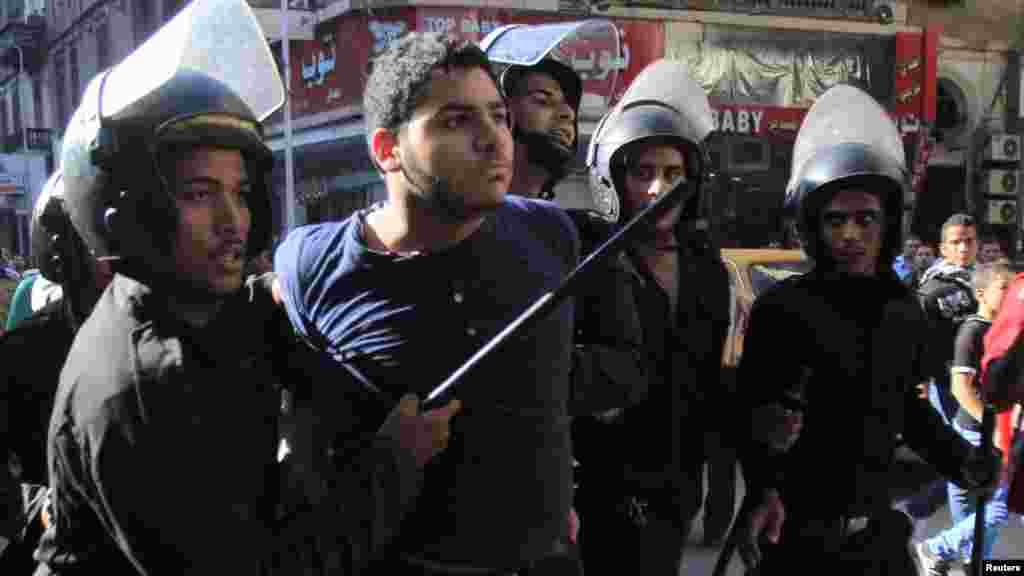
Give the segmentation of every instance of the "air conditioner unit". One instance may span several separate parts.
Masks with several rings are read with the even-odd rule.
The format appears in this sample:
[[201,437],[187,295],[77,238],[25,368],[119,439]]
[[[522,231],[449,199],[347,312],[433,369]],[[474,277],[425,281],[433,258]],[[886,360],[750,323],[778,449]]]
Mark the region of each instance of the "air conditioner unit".
[[1000,225],[1015,225],[1017,222],[1017,202],[1014,200],[988,200],[988,223]]
[[1015,162],[1020,160],[1021,156],[1021,143],[1019,135],[1003,134],[993,134],[985,150],[984,156],[986,161],[1007,162]]
[[985,172],[985,185],[984,194],[992,196],[1006,196],[1016,198],[1021,187],[1020,182],[1021,172],[1013,170],[990,170]]

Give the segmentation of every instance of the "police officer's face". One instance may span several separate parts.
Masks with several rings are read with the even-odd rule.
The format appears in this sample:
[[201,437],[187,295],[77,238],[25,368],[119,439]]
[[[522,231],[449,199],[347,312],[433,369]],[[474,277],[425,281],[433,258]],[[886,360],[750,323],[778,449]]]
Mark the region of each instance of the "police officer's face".
[[825,242],[838,269],[843,272],[862,275],[875,275],[883,239],[883,214],[878,196],[857,189],[847,189],[836,193],[821,212],[821,223]]
[[176,268],[180,277],[187,280],[193,288],[218,295],[228,294],[240,289],[251,218],[247,199],[251,191],[241,153],[236,150],[203,147],[192,149],[177,161],[175,199],[179,215],[175,247]]
[[943,258],[947,261],[958,266],[967,267],[972,266],[976,261],[978,249],[976,238],[976,230],[974,226],[965,226],[955,225],[947,228],[940,249]]
[[540,133],[548,135],[566,147],[570,147],[575,140],[575,114],[557,81],[549,75],[541,73],[527,73],[520,81],[523,85],[515,97],[509,99],[509,103],[514,123],[521,130]]
[[[686,178],[686,168],[684,155],[675,147],[663,145],[642,145],[634,150],[626,150],[626,163],[625,180],[626,194],[624,199],[631,213],[635,214],[663,193],[672,189]],[[672,230],[679,219],[683,208],[683,203],[679,203],[663,215],[655,224],[656,230],[660,232],[667,232]]]
[[438,178],[445,184],[438,193],[446,197],[429,199],[435,204],[443,205],[455,217],[469,216],[495,208],[503,202],[512,178],[513,144],[506,105],[491,77],[479,67],[457,67],[449,70],[434,70],[426,96],[417,107],[410,121],[400,131],[396,146],[391,147],[387,140],[375,138],[375,153],[379,163],[391,179],[400,178],[412,196],[430,195],[431,177]]

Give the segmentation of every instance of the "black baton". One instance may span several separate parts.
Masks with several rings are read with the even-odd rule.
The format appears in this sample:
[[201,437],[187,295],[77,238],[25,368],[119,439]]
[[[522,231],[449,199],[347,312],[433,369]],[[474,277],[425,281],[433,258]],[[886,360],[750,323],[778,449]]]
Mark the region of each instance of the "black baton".
[[606,257],[627,242],[631,234],[639,223],[658,216],[666,209],[672,206],[683,193],[691,186],[692,182],[684,181],[662,195],[635,216],[573,269],[557,288],[542,295],[519,316],[486,343],[442,383],[431,391],[422,403],[426,406],[432,403],[462,380],[466,374],[478,365],[506,341],[533,326],[544,318],[575,291],[580,279],[590,266]]

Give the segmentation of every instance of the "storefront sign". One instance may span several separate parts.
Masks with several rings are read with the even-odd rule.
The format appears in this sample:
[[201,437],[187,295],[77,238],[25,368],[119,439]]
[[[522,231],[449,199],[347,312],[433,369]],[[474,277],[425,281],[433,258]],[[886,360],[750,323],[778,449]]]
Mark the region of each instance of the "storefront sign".
[[[925,53],[924,35],[915,33],[897,33],[895,40],[895,68],[894,81],[895,99],[894,114],[902,133],[907,134],[916,134],[920,131],[922,120],[926,111],[926,96],[930,93],[933,100],[935,92],[935,78],[928,79],[927,60],[936,56]],[[929,80],[932,84],[930,90],[928,84]]]
[[[420,7],[374,11],[374,15],[350,14],[338,17],[323,26],[325,30],[313,41],[293,41],[291,45],[291,61],[292,114],[295,119],[332,110],[349,109],[358,114],[371,59],[385,49],[390,42],[411,30],[453,33],[476,42],[494,29],[505,24],[535,24],[569,21],[579,19],[553,14],[526,14],[502,8]],[[649,62],[664,56],[664,32],[662,22],[644,20],[616,20],[620,37],[620,49],[607,45],[607,40],[584,38],[567,47],[560,56],[570,61],[583,78],[585,96],[590,104],[597,95],[602,108],[619,98],[628,84]]]
[[923,186],[924,174],[930,145],[926,126],[935,119],[937,86],[936,71],[938,35],[940,30],[936,28],[927,28],[924,34],[912,33],[897,33],[895,39],[895,68],[894,81],[895,103],[893,115],[903,135],[908,164],[914,167],[913,188],[917,193]]
[[763,106],[734,106],[713,104],[712,112],[716,129],[724,133],[729,133],[771,136],[785,138],[794,138],[806,113],[806,109]]

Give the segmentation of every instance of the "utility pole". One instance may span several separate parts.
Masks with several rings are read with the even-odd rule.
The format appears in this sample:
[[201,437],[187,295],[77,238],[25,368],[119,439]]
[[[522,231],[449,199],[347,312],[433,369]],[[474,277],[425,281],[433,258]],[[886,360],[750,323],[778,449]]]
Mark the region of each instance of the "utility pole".
[[282,13],[281,28],[282,55],[286,97],[284,107],[285,147],[285,205],[284,210],[285,232],[292,230],[295,225],[295,207],[292,138],[291,93],[291,84],[289,38],[289,0],[281,0],[281,7]]

